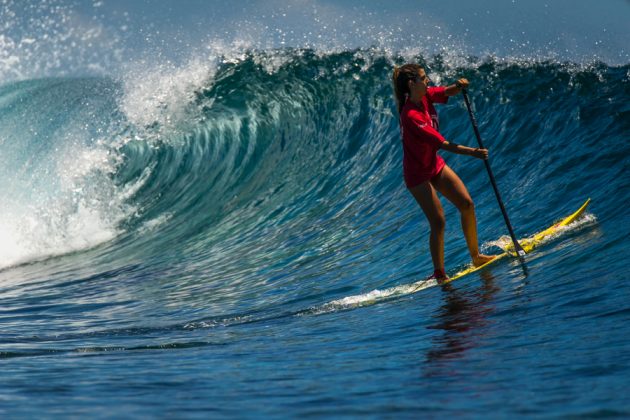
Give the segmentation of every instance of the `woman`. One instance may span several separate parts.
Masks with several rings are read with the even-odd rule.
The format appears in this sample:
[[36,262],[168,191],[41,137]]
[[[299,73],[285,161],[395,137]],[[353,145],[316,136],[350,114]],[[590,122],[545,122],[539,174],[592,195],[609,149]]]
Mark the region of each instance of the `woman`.
[[466,79],[460,79],[453,85],[445,87],[428,87],[430,81],[423,68],[416,64],[407,64],[394,70],[393,82],[400,120],[400,125],[403,143],[403,168],[405,184],[424,212],[430,225],[430,248],[434,269],[433,275],[429,277],[440,281],[448,279],[444,267],[444,235],[445,223],[444,212],[437,194],[439,192],[455,205],[461,213],[461,224],[473,264],[479,266],[495,258],[479,253],[474,205],[466,187],[457,175],[436,152],[441,149],[454,153],[472,156],[481,159],[488,159],[488,149],[470,148],[447,141],[438,131],[438,118],[433,103],[446,103],[449,97],[459,93],[470,84]]

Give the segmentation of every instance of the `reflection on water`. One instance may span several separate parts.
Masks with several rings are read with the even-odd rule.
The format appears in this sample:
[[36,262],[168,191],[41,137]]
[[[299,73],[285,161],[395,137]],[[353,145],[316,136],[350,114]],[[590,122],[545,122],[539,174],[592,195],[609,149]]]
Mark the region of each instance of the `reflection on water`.
[[482,283],[478,289],[472,292],[465,292],[460,290],[451,283],[442,285],[445,302],[435,317],[435,323],[426,327],[430,329],[443,330],[443,334],[436,336],[433,340],[433,346],[426,354],[427,370],[424,375],[429,377],[442,376],[448,372],[443,371],[444,362],[463,357],[466,351],[476,346],[483,337],[489,322],[488,317],[494,310],[493,300],[494,296],[500,289],[495,285],[493,276],[489,271],[480,272]]

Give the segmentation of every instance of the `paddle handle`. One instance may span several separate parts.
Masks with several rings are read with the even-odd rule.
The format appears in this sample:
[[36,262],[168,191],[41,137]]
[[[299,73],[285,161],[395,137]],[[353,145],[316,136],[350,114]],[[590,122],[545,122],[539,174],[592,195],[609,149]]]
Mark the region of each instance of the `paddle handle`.
[[[484,162],[493,188],[502,213],[511,238],[516,252],[520,256],[524,256],[526,253],[516,238],[506,210],[502,200],[492,171],[488,160],[486,158]],[[479,131],[475,116],[472,110],[468,94],[466,89],[462,89],[463,96],[470,118],[478,143],[480,148],[485,149]]]

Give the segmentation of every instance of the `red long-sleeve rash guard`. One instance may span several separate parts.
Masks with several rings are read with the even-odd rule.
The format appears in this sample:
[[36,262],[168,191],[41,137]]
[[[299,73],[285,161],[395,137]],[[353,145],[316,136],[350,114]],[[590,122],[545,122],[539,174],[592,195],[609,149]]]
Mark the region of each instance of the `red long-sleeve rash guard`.
[[445,94],[445,87],[429,87],[426,94],[422,99],[422,107],[409,100],[404,104],[400,117],[403,146],[403,170],[405,183],[408,188],[414,187],[432,178],[442,170],[445,164],[443,158],[436,153],[445,139],[438,131],[438,115],[432,103],[447,103],[448,98]]

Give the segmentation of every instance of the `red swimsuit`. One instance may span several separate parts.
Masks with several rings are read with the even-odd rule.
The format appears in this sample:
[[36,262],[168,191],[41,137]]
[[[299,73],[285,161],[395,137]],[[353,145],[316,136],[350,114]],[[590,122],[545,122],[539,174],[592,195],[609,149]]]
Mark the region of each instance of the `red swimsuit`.
[[445,87],[429,87],[426,94],[422,99],[423,106],[419,106],[408,100],[403,107],[400,117],[404,156],[403,163],[404,180],[407,188],[411,188],[429,180],[441,172],[445,164],[443,158],[436,153],[445,139],[438,131],[438,118],[433,103],[445,103],[449,100],[445,93]]

